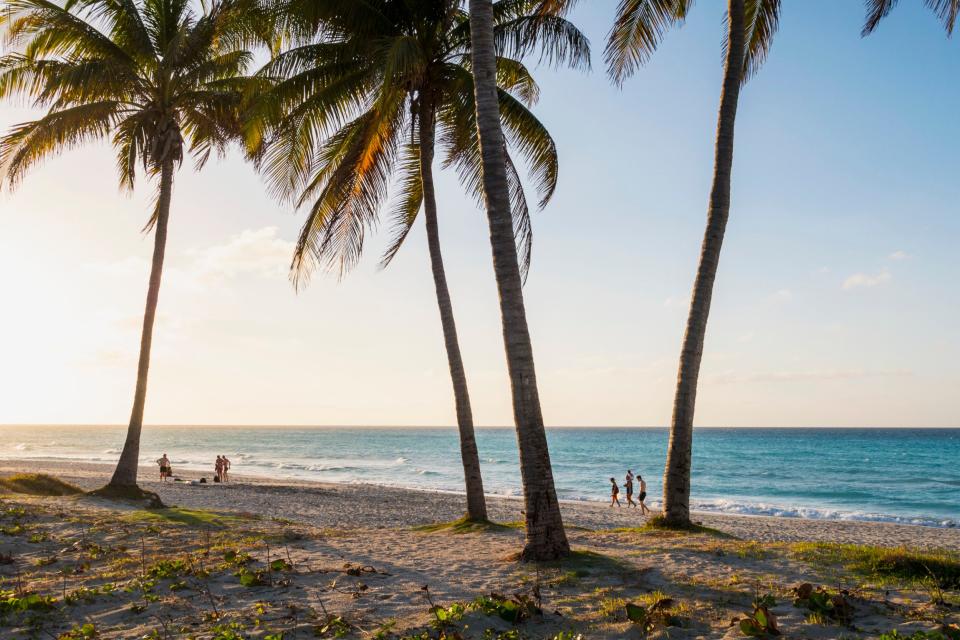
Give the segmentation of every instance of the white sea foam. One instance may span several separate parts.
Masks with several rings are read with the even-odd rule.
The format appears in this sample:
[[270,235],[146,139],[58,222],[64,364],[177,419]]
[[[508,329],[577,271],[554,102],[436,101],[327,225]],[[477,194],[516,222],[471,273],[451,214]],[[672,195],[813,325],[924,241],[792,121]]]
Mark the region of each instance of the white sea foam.
[[691,506],[692,511],[739,515],[753,515],[798,518],[849,521],[883,522],[940,527],[954,527],[959,525],[953,519],[943,518],[899,516],[865,511],[807,507],[803,506],[745,502],[717,499],[715,500],[692,501]]

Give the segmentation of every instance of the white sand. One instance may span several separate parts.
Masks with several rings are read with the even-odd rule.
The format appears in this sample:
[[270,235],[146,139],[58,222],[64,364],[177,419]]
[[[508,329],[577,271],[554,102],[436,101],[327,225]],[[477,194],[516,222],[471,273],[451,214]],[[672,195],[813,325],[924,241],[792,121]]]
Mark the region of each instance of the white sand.
[[[464,499],[461,495],[364,485],[329,484],[281,480],[274,482],[234,474],[230,484],[197,486],[184,483],[158,483],[154,470],[141,468],[140,481],[143,487],[158,493],[166,504],[205,509],[225,509],[252,513],[268,517],[288,519],[316,526],[340,529],[361,528],[400,528],[453,520],[464,514]],[[698,513],[694,519],[701,524],[721,530],[741,539],[772,542],[817,541],[960,550],[960,528],[942,528],[857,521],[839,521],[759,516],[741,516]],[[0,460],[0,474],[19,472],[45,472],[90,490],[102,486],[113,471],[110,466],[99,464]],[[565,524],[596,530],[640,526],[644,521],[637,509],[611,508],[603,503],[570,502],[562,503]],[[492,520],[502,522],[522,520],[522,500],[489,496],[488,509]],[[199,477],[199,473],[187,472],[180,477],[187,479]]]

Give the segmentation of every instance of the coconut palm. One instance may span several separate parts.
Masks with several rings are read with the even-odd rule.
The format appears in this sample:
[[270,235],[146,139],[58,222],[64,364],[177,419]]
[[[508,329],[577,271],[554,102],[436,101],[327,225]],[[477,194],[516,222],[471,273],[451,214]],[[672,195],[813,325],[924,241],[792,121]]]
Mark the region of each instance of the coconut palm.
[[[569,548],[557,499],[538,392],[532,348],[523,299],[521,265],[513,240],[510,163],[505,151],[502,121],[505,110],[499,98],[498,77],[501,72],[497,57],[501,43],[498,27],[498,4],[487,0],[469,0],[472,54],[471,59],[475,81],[475,100],[476,118],[482,161],[482,186],[486,205],[495,276],[499,295],[504,341],[511,387],[525,505],[526,541],[520,557],[525,560],[549,560],[568,555]],[[543,15],[561,15],[562,6],[553,0],[543,0],[535,3],[534,12]]]
[[[281,23],[297,45],[275,57],[257,76],[270,88],[254,100],[248,113],[247,142],[276,195],[308,209],[292,262],[292,277],[299,285],[317,266],[343,274],[355,265],[362,253],[366,232],[377,223],[392,186],[394,204],[389,216],[395,230],[380,264],[387,266],[399,250],[422,209],[435,288],[454,395],[465,478],[468,517],[484,521],[487,516],[468,389],[441,252],[433,171],[435,153],[442,154],[441,168],[455,168],[468,191],[479,196],[482,169],[476,130],[473,79],[469,60],[470,24],[458,0],[428,1],[369,0],[365,3],[293,0],[282,5]],[[535,47],[550,61],[588,64],[588,45],[583,35],[561,17],[525,14],[528,1],[506,0],[498,3],[499,68],[497,93],[512,147],[528,164],[543,207],[553,194],[557,179],[557,151],[551,136],[529,109],[538,97],[538,86],[520,59]],[[525,269],[529,261],[531,240],[528,205],[517,169],[508,156],[510,193],[515,213],[510,236],[512,248],[515,231]]]
[[[780,0],[728,0],[727,27],[724,42],[725,65],[717,128],[713,184],[708,205],[708,218],[682,346],[664,478],[663,508],[665,521],[672,525],[688,526],[693,423],[697,386],[712,295],[725,228],[729,216],[734,130],[740,86],[759,70],[765,60],[779,23]],[[693,4],[693,0],[621,0],[605,52],[610,76],[619,85],[647,61],[669,28],[684,21]],[[935,12],[950,34],[960,11],[960,0],[924,0],[924,4]],[[896,4],[898,0],[867,0],[867,21],[862,34],[870,34]]]
[[156,201],[144,230],[156,233],[143,323],[135,393],[125,444],[109,486],[115,489],[135,488],[155,314],[157,309],[175,173],[187,153],[193,155],[198,168],[231,137],[239,134],[239,108],[243,94],[240,78],[251,58],[244,45],[250,35],[246,26],[256,7],[237,0],[213,0],[201,14],[191,9],[188,0],[68,0],[65,5],[46,0],[8,0],[1,24],[14,51],[0,59],[0,98],[18,96],[29,99],[35,107],[46,109],[44,117],[15,126],[0,142],[0,162],[6,181],[15,186],[29,169],[49,156],[84,143],[109,138],[116,152],[120,187],[132,191],[139,166],[157,185]]
[[[723,46],[725,61],[716,137],[713,182],[709,200],[707,223],[682,346],[664,479],[663,507],[665,520],[672,525],[689,525],[690,474],[694,410],[698,379],[710,306],[729,210],[735,122],[741,85],[760,68],[766,57],[779,22],[780,0],[728,0],[726,33]],[[693,0],[621,0],[605,51],[610,77],[619,85],[647,61],[669,28],[684,21],[693,4]]]

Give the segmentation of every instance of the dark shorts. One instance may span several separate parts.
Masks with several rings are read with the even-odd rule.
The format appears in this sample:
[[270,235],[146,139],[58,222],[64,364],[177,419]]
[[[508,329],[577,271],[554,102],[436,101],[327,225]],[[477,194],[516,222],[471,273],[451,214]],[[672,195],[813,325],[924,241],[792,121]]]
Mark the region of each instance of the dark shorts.
[[626,487],[626,493],[628,496],[632,496],[633,495],[633,491],[632,487],[628,487],[627,489]]
[[640,492],[639,496],[639,500],[642,502],[645,498],[647,494],[645,493],[647,492]]

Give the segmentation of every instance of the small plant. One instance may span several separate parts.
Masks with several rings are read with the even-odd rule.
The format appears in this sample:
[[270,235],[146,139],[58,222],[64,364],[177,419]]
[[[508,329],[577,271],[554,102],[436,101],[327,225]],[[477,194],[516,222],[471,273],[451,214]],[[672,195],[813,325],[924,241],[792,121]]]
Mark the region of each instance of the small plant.
[[754,609],[752,614],[740,620],[739,625],[741,631],[745,636],[752,637],[761,637],[776,636],[780,635],[776,617],[771,611],[770,613],[768,606],[761,604],[755,604]]
[[90,589],[84,586],[82,586],[77,589],[65,595],[64,599],[64,603],[71,606],[83,603],[92,603],[96,600],[97,590]]
[[878,640],[955,640],[960,639],[960,627],[954,624],[946,625],[939,631],[917,631],[910,635],[905,635],[896,630],[881,635]]
[[238,577],[242,586],[247,587],[265,586],[270,584],[268,573],[263,570],[251,570],[245,567],[243,567],[233,575]]
[[224,554],[224,559],[227,563],[239,566],[251,563],[253,559],[249,553],[236,550],[227,550]]
[[245,640],[245,636],[243,634],[244,626],[237,622],[230,622],[232,623],[215,625],[212,630],[213,632],[213,640]]
[[13,591],[2,591],[0,594],[0,617],[4,617],[6,614],[20,612],[39,612],[48,611],[54,609],[56,605],[56,601],[54,597],[37,594],[25,594],[18,597]]
[[90,623],[86,623],[79,626],[76,625],[69,631],[59,635],[57,640],[87,640],[100,637],[94,624]]
[[277,572],[286,571],[290,571],[293,567],[291,563],[286,560],[282,559],[274,559],[270,564],[270,569]]
[[795,595],[794,606],[799,608],[808,609],[811,613],[812,621],[818,621],[822,619],[826,619],[847,624],[852,620],[853,608],[847,597],[847,593],[843,591],[833,594],[823,587],[814,588],[810,583],[804,583],[793,589]]
[[461,620],[466,610],[463,604],[459,603],[454,603],[446,608],[437,605],[431,606],[431,611],[435,617],[433,624],[437,629],[442,630]]
[[632,603],[626,603],[624,607],[627,619],[639,627],[643,633],[649,633],[659,624],[666,626],[679,626],[679,620],[669,612],[673,606],[673,600],[658,592],[647,605]]
[[345,636],[350,633],[352,626],[340,615],[327,614],[325,622],[317,626],[314,631],[317,637],[326,638],[340,638]]
[[188,562],[184,560],[164,560],[159,562],[149,569],[146,575],[159,580],[176,578],[185,575],[191,574],[191,568]]
[[512,624],[517,624],[535,615],[543,613],[533,599],[523,594],[518,594],[510,598],[492,592],[489,596],[480,596],[470,604],[470,608],[481,612],[487,615],[495,615]]

